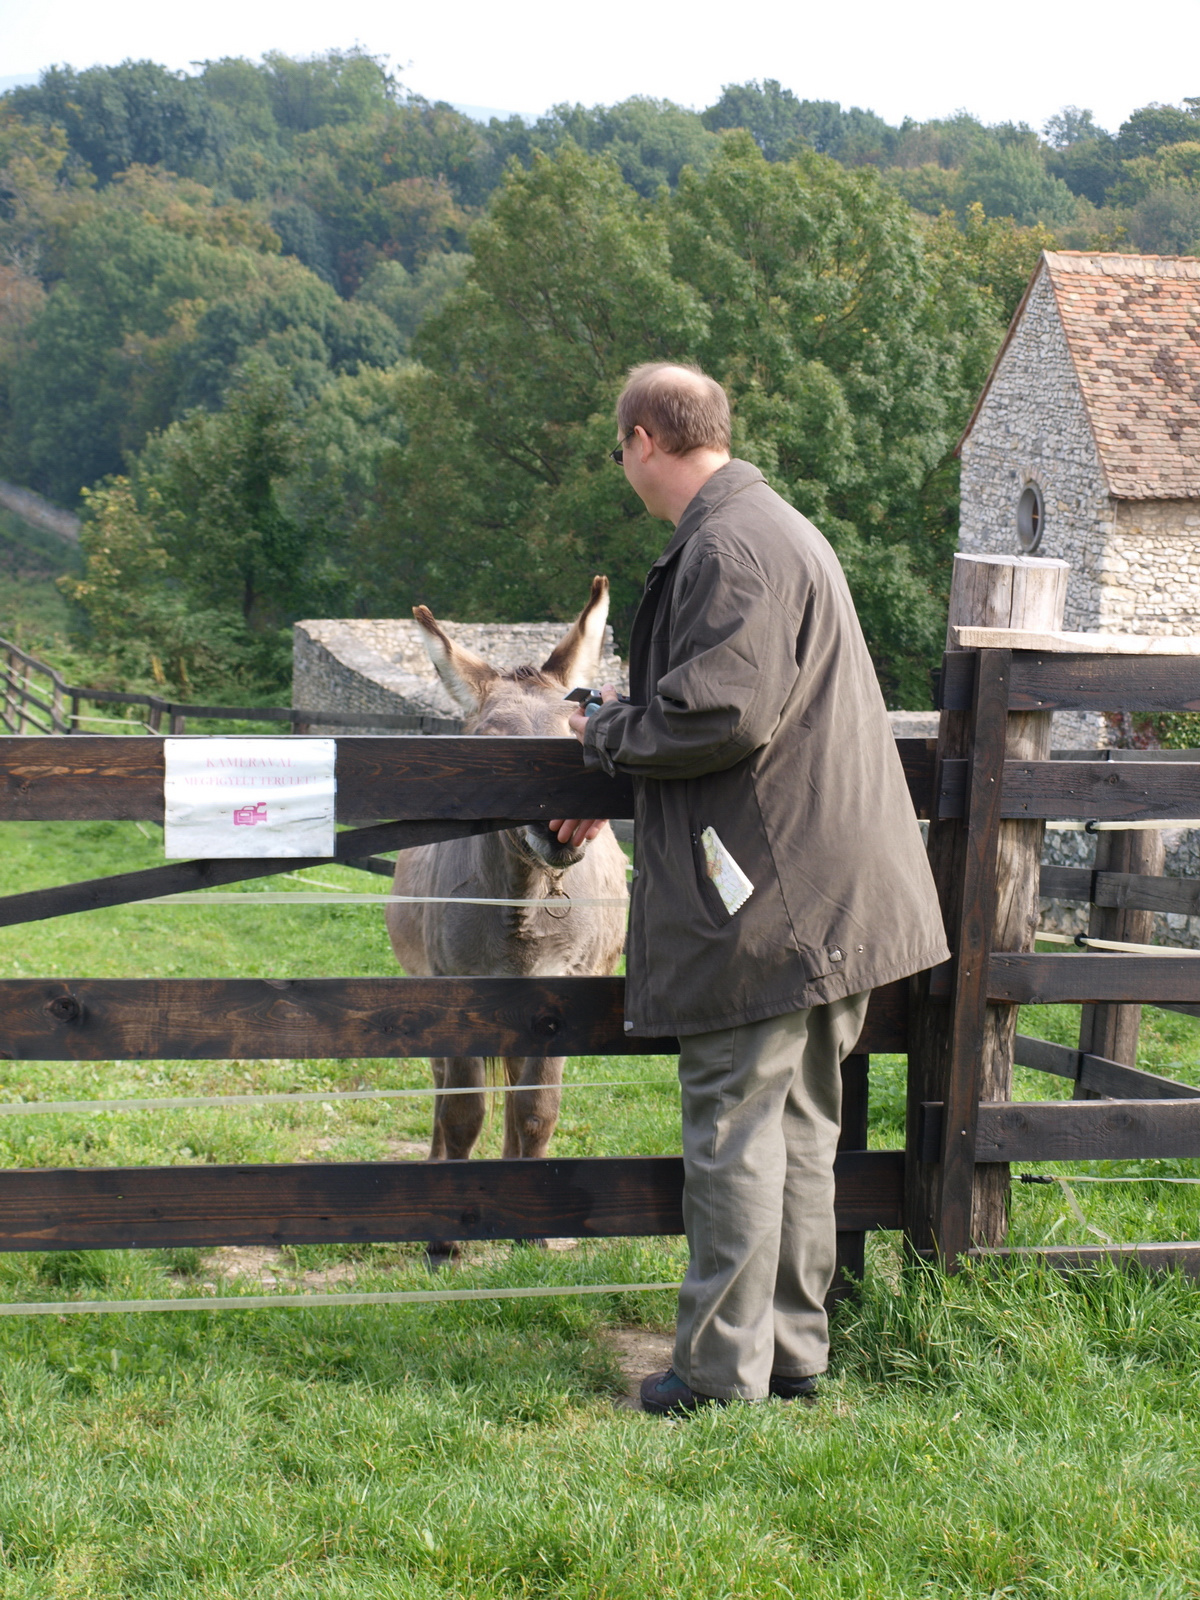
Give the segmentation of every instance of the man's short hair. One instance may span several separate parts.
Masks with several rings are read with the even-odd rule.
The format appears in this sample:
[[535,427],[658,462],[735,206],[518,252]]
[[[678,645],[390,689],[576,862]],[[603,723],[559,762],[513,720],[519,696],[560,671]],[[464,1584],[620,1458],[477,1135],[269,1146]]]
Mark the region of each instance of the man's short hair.
[[617,403],[618,432],[622,440],[639,424],[666,452],[683,454],[701,447],[728,452],[731,441],[730,405],[724,388],[694,365],[658,362],[632,367]]

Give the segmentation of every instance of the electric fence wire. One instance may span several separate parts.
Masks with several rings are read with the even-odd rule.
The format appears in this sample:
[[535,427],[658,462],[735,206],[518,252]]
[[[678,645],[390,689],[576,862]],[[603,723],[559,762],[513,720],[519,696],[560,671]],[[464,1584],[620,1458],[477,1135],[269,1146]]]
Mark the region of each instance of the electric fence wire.
[[290,1309],[521,1299],[597,1294],[611,1294],[679,1290],[679,1281],[667,1282],[539,1286],[479,1289],[327,1293],[295,1293],[225,1296],[181,1297],[133,1300],[86,1300],[47,1302],[0,1302],[0,1316],[108,1314],[172,1311],[260,1310],[273,1308]]
[[270,1092],[204,1096],[150,1097],[71,1101],[0,1101],[0,1116],[95,1114],[119,1111],[157,1111],[280,1104],[323,1104],[345,1101],[379,1101],[488,1093],[516,1093],[549,1087],[561,1090],[674,1087],[674,1079],[656,1080],[570,1081],[557,1085],[523,1084],[487,1084],[475,1086],[321,1091]]
[[1198,950],[1106,939],[1084,934],[1067,935],[1048,930],[1037,930],[1035,940],[1072,946],[1083,949],[1089,948],[1135,954],[1171,957],[1195,957],[1200,954]]
[[1200,829],[1200,819],[1106,821],[1092,820],[1048,820],[1045,825],[1048,830],[1061,831],[1083,831],[1091,833],[1123,831],[1189,830]]

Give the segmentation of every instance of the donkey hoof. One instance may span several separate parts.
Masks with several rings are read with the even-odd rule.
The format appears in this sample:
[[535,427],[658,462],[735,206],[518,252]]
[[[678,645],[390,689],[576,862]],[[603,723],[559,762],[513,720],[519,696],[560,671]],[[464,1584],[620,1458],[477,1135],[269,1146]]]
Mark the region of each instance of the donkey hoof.
[[543,1237],[524,1237],[512,1240],[515,1249],[521,1247],[548,1250],[549,1246],[548,1240]]
[[427,1242],[425,1251],[426,1265],[431,1272],[436,1272],[442,1268],[456,1264],[461,1258],[461,1248],[458,1242],[437,1240]]

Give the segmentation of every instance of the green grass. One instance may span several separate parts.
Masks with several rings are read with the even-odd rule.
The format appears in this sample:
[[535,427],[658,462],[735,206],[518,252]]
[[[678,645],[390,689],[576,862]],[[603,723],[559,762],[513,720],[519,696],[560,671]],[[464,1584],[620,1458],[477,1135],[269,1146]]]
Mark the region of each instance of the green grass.
[[[1030,1268],[966,1272],[952,1280],[900,1268],[892,1236],[876,1235],[861,1295],[838,1315],[832,1375],[820,1407],[733,1406],[675,1424],[613,1408],[623,1384],[610,1341],[614,1327],[668,1328],[673,1296],[662,1293],[390,1307],[0,1318],[0,1598],[367,1597],[630,1597],[1046,1597],[1165,1600],[1200,1594],[1196,1349],[1200,1287],[1107,1270],[1062,1281]],[[377,908],[246,908],[128,907],[0,931],[0,974],[76,976],[388,974],[395,971]],[[421,1153],[429,1122],[427,1101],[0,1118],[0,1166],[402,1158]],[[0,1302],[151,1298],[287,1288],[406,1289],[430,1284],[416,1246],[325,1246],[274,1252],[61,1252],[0,1256]],[[0,1101],[425,1085],[424,1062],[362,1061],[0,1063]],[[678,1150],[678,1099],[668,1059],[574,1059],[569,1079],[635,1086],[567,1092],[555,1149],[565,1155]],[[157,864],[161,833],[131,824],[6,824],[0,832],[0,893]],[[648,1238],[543,1252],[499,1246],[469,1248],[454,1286],[670,1281],[684,1264],[680,1242]],[[1195,1187],[1076,1188],[1088,1222],[1120,1238],[1198,1238]],[[1191,1019],[1145,1011],[1142,1065],[1200,1083],[1200,1037]],[[1014,1189],[1013,1237],[1021,1242],[1089,1242],[1059,1188]],[[903,1120],[903,1063],[879,1057],[872,1062],[871,1144],[898,1144]],[[1077,1009],[1030,1008],[1021,1029],[1071,1043]],[[384,881],[328,865],[302,876],[371,891]],[[1062,1081],[1019,1070],[1018,1098],[1064,1094]],[[1156,1163],[1154,1171],[1183,1175],[1197,1164]],[[497,1152],[499,1118],[492,1119],[483,1148]],[[299,888],[283,875],[248,887]]]

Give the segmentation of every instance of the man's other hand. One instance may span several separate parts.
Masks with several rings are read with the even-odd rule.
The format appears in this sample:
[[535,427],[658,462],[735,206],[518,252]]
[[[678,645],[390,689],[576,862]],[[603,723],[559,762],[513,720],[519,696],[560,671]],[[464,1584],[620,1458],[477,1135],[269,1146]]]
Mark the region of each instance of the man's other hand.
[[606,824],[607,819],[555,819],[550,821],[549,826],[552,835],[556,835],[560,844],[565,844],[575,848],[596,838]]
[[[575,848],[596,838],[608,819],[552,819],[549,825],[552,834],[556,835],[560,844],[565,844]],[[588,720],[581,707],[569,717],[569,725],[576,738],[583,744]],[[612,684],[605,684],[600,691],[602,704],[607,704],[619,698],[617,689]]]

